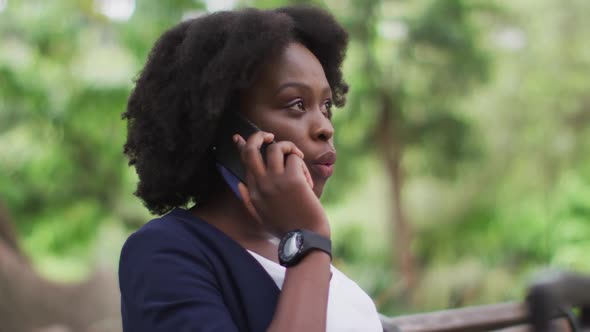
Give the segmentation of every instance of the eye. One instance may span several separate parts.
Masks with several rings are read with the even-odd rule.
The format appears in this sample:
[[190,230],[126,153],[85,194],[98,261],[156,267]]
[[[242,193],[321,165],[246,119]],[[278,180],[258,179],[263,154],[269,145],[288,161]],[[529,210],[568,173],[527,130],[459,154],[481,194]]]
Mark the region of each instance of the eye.
[[299,99],[286,106],[290,109],[298,111],[305,111],[305,107],[303,101]]
[[328,119],[331,119],[332,115],[332,108],[333,104],[331,100],[330,101],[329,99],[325,101],[323,107],[324,105],[324,113]]

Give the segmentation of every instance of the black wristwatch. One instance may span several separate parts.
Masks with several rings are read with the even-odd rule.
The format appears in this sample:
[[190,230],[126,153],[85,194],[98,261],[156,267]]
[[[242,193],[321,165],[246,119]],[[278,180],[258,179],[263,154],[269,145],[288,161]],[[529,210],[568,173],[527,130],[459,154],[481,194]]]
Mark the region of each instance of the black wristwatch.
[[289,232],[283,236],[280,242],[278,251],[279,255],[279,261],[282,266],[289,267],[298,263],[305,255],[314,250],[320,250],[326,252],[331,258],[331,240],[314,232],[302,229],[298,229]]

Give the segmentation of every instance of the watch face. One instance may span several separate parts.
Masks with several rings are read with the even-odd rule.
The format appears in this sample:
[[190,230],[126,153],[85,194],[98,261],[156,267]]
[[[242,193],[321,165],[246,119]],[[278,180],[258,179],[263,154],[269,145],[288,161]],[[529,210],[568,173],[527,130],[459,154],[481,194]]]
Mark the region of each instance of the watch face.
[[287,261],[291,260],[299,251],[300,247],[300,234],[298,233],[294,233],[288,238],[287,238],[282,248],[282,258]]

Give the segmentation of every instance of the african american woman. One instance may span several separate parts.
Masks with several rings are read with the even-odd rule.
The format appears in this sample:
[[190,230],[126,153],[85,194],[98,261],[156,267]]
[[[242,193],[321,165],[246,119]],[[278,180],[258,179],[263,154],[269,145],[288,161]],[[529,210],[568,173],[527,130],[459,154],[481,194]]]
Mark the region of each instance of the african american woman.
[[[334,129],[331,120],[333,106],[343,106],[348,88],[341,71],[347,45],[347,34],[329,13],[319,8],[298,6],[268,10],[246,9],[213,13],[183,22],[165,32],[155,44],[130,96],[124,117],[128,122],[128,135],[124,150],[139,177],[136,194],[156,217],[129,237],[122,250],[119,271],[123,324],[125,332],[252,331],[383,331],[375,305],[360,287],[331,265],[331,233],[328,219],[319,199],[335,165]],[[240,182],[216,159],[216,142],[237,114],[261,129],[246,138],[236,132],[227,137],[246,173]]]

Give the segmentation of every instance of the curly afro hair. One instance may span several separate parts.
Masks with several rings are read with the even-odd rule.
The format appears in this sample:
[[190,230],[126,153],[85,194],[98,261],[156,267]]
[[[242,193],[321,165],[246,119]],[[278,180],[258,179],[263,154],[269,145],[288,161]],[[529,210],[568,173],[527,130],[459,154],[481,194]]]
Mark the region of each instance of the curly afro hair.
[[178,206],[185,206],[190,203],[204,204],[211,195],[221,187],[221,178],[217,173],[210,147],[218,129],[222,126],[222,114],[239,110],[238,93],[252,84],[261,65],[291,42],[296,41],[305,45],[320,61],[332,90],[334,103],[338,108],[344,105],[348,86],[343,79],[341,69],[348,41],[348,35],[329,13],[319,8],[302,6],[267,10],[247,9],[219,12],[182,22],[164,33],[155,44],[128,100],[127,109],[122,118],[127,119],[128,134],[124,149],[131,165],[135,166],[139,181],[135,194],[140,197],[151,213],[161,215]]

